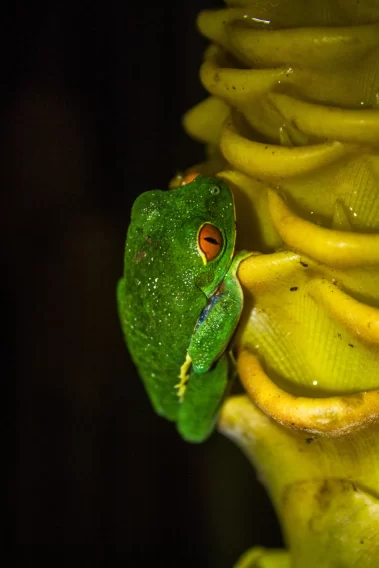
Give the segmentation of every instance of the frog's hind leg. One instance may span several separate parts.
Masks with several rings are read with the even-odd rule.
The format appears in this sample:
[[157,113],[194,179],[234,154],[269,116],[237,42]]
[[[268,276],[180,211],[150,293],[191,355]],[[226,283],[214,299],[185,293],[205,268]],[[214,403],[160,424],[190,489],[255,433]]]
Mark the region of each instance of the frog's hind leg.
[[224,354],[217,362],[213,368],[207,372],[199,374],[192,369],[187,385],[184,397],[180,407],[178,420],[177,424],[178,430],[183,438],[190,442],[203,442],[211,433],[217,418],[223,400],[229,389],[230,364],[228,355]]
[[177,389],[177,394],[180,402],[182,402],[185,394],[190,375],[190,371],[192,360],[187,352],[186,358],[180,369],[179,380],[179,384],[175,385],[175,389]]

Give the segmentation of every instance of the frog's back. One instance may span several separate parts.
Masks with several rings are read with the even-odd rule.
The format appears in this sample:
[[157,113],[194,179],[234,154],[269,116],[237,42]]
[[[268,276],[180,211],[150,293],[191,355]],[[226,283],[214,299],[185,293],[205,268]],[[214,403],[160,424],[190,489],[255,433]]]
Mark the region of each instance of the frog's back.
[[[119,282],[118,297],[120,316],[128,348],[141,376],[156,411],[170,420],[176,420],[179,407],[176,386],[179,382],[180,369],[185,362],[190,339],[199,317],[207,302],[207,297],[218,285],[231,259],[211,263],[207,266],[199,252],[198,243],[199,228],[206,223],[217,223],[224,233],[225,247],[233,248],[234,243],[228,243],[228,232],[221,227],[232,220],[234,230],[233,204],[229,190],[221,181],[210,178],[199,178],[187,186],[173,190],[162,191],[156,190],[144,193],[135,202],[126,242],[124,278]],[[216,185],[223,190],[215,195],[209,190]]]

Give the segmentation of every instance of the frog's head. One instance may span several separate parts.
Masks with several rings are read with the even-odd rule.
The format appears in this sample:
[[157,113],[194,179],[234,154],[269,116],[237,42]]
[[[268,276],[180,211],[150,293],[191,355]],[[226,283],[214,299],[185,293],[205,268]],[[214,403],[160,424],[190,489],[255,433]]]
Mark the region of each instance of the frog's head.
[[132,225],[136,231],[141,230],[141,238],[149,248],[156,246],[160,251],[160,258],[154,254],[155,261],[162,264],[162,271],[169,265],[179,267],[182,277],[196,283],[207,296],[212,294],[221,281],[229,266],[233,255],[235,240],[235,220],[233,198],[228,186],[221,179],[199,176],[184,186],[165,191],[153,190],[139,196],[132,209]]

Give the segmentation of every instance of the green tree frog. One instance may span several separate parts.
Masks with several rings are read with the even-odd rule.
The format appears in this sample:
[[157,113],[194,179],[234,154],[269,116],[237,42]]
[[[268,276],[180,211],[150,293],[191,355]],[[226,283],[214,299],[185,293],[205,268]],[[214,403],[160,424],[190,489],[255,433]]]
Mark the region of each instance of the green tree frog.
[[220,179],[198,176],[192,182],[170,190],[153,190],[141,194],[134,203],[126,241],[124,276],[119,282],[117,291],[119,314],[127,345],[154,408],[158,414],[176,423],[180,435],[189,442],[203,442],[212,431],[222,402],[229,388],[234,371],[228,348],[240,317],[243,305],[242,290],[236,275],[239,263],[252,253],[242,252],[233,258],[235,242],[235,216],[233,198],[228,186]]

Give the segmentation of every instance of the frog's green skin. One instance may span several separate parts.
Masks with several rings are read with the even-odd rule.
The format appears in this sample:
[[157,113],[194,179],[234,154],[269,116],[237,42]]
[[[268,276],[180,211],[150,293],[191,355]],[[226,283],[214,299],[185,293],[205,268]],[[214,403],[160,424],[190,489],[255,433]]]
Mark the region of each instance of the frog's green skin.
[[[228,389],[233,370],[227,353],[225,353],[241,314],[243,302],[242,290],[236,276],[238,265],[250,253],[242,253],[233,259],[235,239],[235,215],[232,195],[226,184],[218,179],[199,176],[192,182],[182,187],[165,191],[155,190],[144,193],[138,197],[134,204],[126,242],[124,276],[118,284],[118,307],[126,342],[156,412],[166,418],[175,422],[182,437],[188,441],[200,442],[206,439],[212,431],[220,405]],[[219,254],[212,260],[206,261],[198,246],[199,230],[205,224],[215,225],[222,234],[222,244]]]

